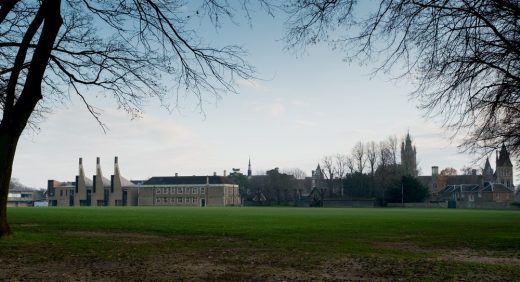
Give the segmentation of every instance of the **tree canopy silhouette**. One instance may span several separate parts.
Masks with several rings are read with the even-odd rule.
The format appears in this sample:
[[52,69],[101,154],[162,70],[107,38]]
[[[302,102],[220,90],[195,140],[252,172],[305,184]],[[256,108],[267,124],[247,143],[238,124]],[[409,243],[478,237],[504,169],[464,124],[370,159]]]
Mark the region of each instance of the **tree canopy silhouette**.
[[[370,3],[353,0],[305,0],[288,3],[286,8],[290,15],[286,38],[291,48],[298,48],[324,41],[345,52],[348,60],[356,60],[364,63],[373,60],[380,61],[376,71],[398,71],[400,75],[412,77],[418,86],[413,94],[429,117],[440,116],[446,127],[466,137],[461,146],[470,151],[487,151],[505,143],[514,155],[520,156],[520,29],[518,25],[520,18],[520,1],[513,0],[381,0]],[[361,9],[358,2],[362,2],[365,9]]]

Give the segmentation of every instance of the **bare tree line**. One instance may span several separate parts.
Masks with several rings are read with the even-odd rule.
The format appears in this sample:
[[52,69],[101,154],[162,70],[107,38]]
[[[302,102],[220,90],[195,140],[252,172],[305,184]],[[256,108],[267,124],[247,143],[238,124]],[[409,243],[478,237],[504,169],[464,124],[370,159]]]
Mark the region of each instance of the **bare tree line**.
[[354,146],[349,154],[343,154],[339,153],[335,155],[328,155],[323,157],[321,164],[324,175],[327,179],[340,179],[349,174],[357,173],[362,174],[368,171],[371,176],[374,176],[376,169],[380,166],[387,166],[397,164],[398,152],[398,138],[394,136],[389,136],[388,138],[377,143],[375,141],[363,142],[357,142]]

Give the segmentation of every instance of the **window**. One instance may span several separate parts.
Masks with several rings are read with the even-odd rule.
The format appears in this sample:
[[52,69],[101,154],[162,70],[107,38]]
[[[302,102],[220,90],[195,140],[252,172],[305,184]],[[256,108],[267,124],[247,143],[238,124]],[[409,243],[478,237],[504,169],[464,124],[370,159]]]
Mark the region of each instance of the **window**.
[[161,194],[161,189],[159,188],[156,189],[156,194]]
[[163,194],[168,194],[168,190],[170,189],[167,188],[163,188],[163,192],[162,190]]
[[182,197],[178,197],[177,200],[178,203],[183,203],[183,198]]
[[192,194],[198,194],[198,190],[197,192],[198,188],[192,188]]
[[63,190],[60,190],[60,196],[63,196]]
[[177,188],[177,194],[182,194],[183,190],[182,187],[178,187],[180,188]]
[[176,192],[176,188],[170,188],[170,194],[175,194]]
[[192,199],[192,203],[197,203],[198,202],[196,197],[193,197]]
[[156,198],[156,202],[157,204],[161,203],[161,198]]
[[200,194],[201,192],[201,194],[205,194],[205,187],[202,187],[201,190]]

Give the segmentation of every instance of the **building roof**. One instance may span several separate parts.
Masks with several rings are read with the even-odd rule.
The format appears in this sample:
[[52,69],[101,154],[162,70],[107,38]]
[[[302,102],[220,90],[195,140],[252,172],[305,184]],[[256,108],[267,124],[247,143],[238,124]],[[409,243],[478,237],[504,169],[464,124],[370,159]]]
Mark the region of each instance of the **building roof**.
[[235,184],[229,178],[221,176],[162,176],[160,177],[152,177],[143,183],[143,185],[181,185],[186,184],[190,185],[197,184]]
[[446,182],[447,185],[456,185],[469,184],[473,184],[480,185],[482,181],[482,175],[451,175],[449,176],[445,176],[447,177]]
[[121,187],[133,187],[136,185],[131,181],[130,181],[125,178],[121,176],[120,177]]
[[476,184],[463,184],[459,185],[448,185],[442,189],[441,193],[445,193],[462,192],[478,192],[480,188],[480,186]]
[[484,188],[480,191],[487,192],[513,192],[513,190],[509,188],[502,184],[498,183],[491,183],[487,182],[484,184]]
[[461,192],[465,193],[470,192],[505,192],[512,193],[513,190],[500,183],[495,183],[485,182],[483,188],[479,185],[475,184],[471,184],[449,185],[445,186],[441,191],[441,194],[447,194],[455,192]]
[[104,187],[111,187],[111,181],[105,177],[103,176],[101,176],[101,179]]

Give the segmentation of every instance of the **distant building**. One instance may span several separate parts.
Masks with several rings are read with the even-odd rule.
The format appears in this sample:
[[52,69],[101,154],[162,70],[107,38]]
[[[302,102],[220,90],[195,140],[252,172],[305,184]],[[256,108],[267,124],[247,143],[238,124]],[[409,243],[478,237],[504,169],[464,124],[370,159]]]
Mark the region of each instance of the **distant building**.
[[432,176],[419,176],[418,179],[429,188],[430,193],[435,199],[444,200],[455,200],[460,202],[475,203],[491,202],[500,203],[510,203],[514,201],[513,168],[510,158],[505,145],[502,145],[500,152],[496,151],[496,169],[494,173],[488,158],[486,161],[481,174],[477,174],[477,170],[473,170],[470,175],[439,175],[437,166],[432,166]]
[[109,180],[102,175],[99,158],[96,159],[96,172],[92,180],[86,177],[83,168],[82,158],[79,159],[79,173],[76,177],[75,181],[62,182],[54,180],[48,180],[48,188],[49,206],[118,206],[137,205],[137,199],[138,193],[137,186],[120,175],[117,156],[115,157],[114,164],[114,173]]
[[241,204],[238,185],[234,183],[226,177],[220,176],[171,176],[167,177],[152,177],[139,186],[139,194],[138,205],[141,206],[238,206]]
[[35,205],[35,201],[37,203],[43,200],[45,196],[43,192],[44,191],[40,191],[28,188],[16,188],[12,189],[9,189],[8,194],[7,203],[7,207],[31,207]]
[[240,196],[238,190],[238,186],[226,177],[218,176],[178,176],[154,177],[147,180],[130,181],[120,175],[118,157],[114,159],[114,174],[108,179],[103,176],[99,157],[96,161],[96,173],[91,180],[85,176],[83,168],[82,158],[79,159],[79,172],[75,181],[63,182],[52,180],[48,181],[49,206],[173,206],[233,206],[240,205]]

